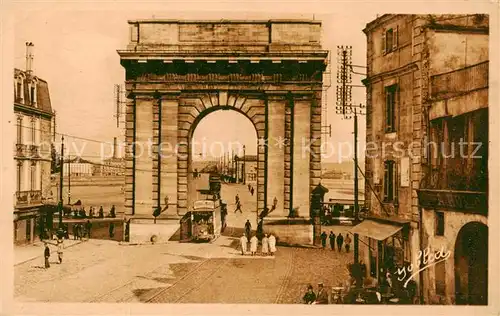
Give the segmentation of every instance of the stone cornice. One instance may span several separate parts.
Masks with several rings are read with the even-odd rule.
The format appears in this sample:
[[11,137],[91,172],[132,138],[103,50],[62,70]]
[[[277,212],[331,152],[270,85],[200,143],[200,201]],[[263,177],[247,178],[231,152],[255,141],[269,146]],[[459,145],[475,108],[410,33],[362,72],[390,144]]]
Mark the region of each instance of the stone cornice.
[[14,103],[14,111],[18,112],[22,112],[31,115],[39,115],[46,118],[51,119],[54,115],[54,113],[45,111],[38,108],[32,107],[34,106],[29,106],[23,105],[19,103]]
[[384,72],[378,73],[372,76],[366,78],[362,80],[362,83],[366,86],[372,84],[381,80],[385,77],[392,77],[398,75],[405,74],[403,73],[414,71],[419,69],[418,64],[414,62],[407,65],[391,70]]

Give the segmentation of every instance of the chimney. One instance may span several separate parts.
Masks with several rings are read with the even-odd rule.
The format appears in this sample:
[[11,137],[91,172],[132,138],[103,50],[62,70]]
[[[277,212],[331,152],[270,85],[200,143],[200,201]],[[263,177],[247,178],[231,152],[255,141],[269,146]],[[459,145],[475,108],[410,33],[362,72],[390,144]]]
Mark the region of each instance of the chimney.
[[26,72],[28,75],[32,75],[33,69],[33,54],[34,44],[31,42],[26,42]]
[[113,159],[114,159],[118,158],[116,157],[117,147],[117,139],[118,138],[114,137],[113,148]]

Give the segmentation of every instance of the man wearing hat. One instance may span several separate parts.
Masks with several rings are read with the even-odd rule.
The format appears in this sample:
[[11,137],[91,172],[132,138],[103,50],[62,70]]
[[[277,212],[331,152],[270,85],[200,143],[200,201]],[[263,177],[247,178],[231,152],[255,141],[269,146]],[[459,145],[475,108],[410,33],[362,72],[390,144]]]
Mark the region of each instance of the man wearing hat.
[[321,281],[318,285],[318,292],[317,294],[315,303],[318,304],[328,304],[328,294],[324,288],[323,284]]

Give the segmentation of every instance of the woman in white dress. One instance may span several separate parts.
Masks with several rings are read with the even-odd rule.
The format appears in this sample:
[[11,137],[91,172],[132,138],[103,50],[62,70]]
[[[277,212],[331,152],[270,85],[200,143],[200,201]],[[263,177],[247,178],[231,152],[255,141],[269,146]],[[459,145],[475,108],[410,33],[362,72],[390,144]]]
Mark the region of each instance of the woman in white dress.
[[269,242],[269,249],[271,253],[273,256],[276,251],[276,239],[274,235],[272,234],[270,234],[268,244]]
[[245,255],[245,254],[247,250],[247,246],[248,240],[245,234],[243,234],[241,238],[240,236],[240,240],[241,254],[244,255]]
[[269,252],[269,239],[266,233],[262,239],[262,254],[265,256],[267,256]]
[[257,250],[258,240],[256,236],[254,235],[250,240],[250,250],[253,257],[256,254]]

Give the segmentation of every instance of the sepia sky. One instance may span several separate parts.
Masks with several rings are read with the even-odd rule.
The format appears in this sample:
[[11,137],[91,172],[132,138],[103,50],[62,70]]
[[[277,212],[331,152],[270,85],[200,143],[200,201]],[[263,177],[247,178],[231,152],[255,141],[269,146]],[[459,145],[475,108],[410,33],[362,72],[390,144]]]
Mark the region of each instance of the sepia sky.
[[[233,10],[212,12],[194,12],[195,6],[185,3],[186,11],[178,3],[175,7],[176,11],[171,11],[164,5],[156,9],[140,10],[64,10],[54,5],[39,5],[34,9],[20,6],[16,12],[14,23],[14,67],[25,69],[25,42],[29,41],[34,43],[34,73],[48,82],[52,106],[57,113],[57,132],[97,141],[95,142],[65,138],[65,143],[75,140],[75,144],[70,144],[70,154],[74,155],[78,152],[90,160],[97,160],[101,153],[100,141],[112,142],[114,136],[123,140],[123,129],[116,128],[116,120],[113,116],[115,110],[113,85],[124,81],[125,71],[120,65],[116,50],[126,48],[129,30],[126,20],[143,18],[194,19],[273,19],[296,18],[321,20],[323,30],[322,39],[323,49],[331,50],[331,86],[328,91],[328,124],[332,124],[332,137],[327,139],[336,150],[341,142],[353,142],[352,130],[353,122],[343,120],[335,114],[336,54],[337,45],[353,45],[353,64],[366,65],[366,38],[362,30],[368,22],[376,17],[375,13],[348,11],[339,7],[338,11],[333,7],[329,10],[339,12],[334,14],[309,14],[263,12],[250,14]],[[204,141],[209,145],[214,142],[222,142],[239,141],[247,146],[247,154],[256,154],[256,134],[249,120],[236,112],[219,111],[209,115],[199,124],[194,134],[194,139],[199,142]],[[353,103],[365,103],[365,88],[353,88]],[[363,117],[360,121],[360,143],[364,144],[365,132],[365,125]],[[330,152],[329,157],[324,157],[323,161],[333,162],[338,160],[338,154]],[[353,84],[361,84],[362,76],[353,75]],[[110,145],[104,143],[104,153],[109,155]],[[225,129],[217,128],[221,126],[222,121]],[[359,68],[355,70],[365,72]]]

